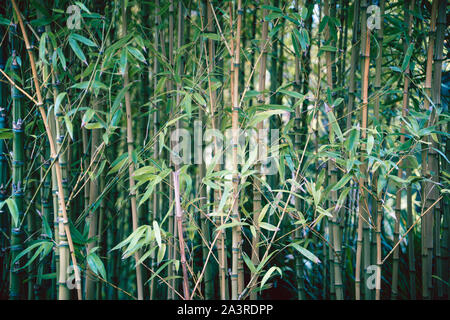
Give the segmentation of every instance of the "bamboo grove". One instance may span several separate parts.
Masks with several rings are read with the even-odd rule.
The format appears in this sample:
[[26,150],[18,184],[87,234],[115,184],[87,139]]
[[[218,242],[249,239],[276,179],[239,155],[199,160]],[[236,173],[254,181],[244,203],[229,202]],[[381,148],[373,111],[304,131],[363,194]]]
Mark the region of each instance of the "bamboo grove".
[[56,0],[0,0],[0,295],[2,299],[58,300],[123,299],[223,299],[376,300],[380,299],[449,299],[449,226],[450,222],[448,112],[449,84],[447,0],[228,0],[78,1]]

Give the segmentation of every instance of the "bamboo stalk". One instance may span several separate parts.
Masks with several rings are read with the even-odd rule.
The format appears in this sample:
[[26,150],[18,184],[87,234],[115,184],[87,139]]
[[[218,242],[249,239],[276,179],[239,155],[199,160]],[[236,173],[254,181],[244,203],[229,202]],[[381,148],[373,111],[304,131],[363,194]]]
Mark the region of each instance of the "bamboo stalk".
[[[443,47],[445,36],[445,32],[447,25],[447,19],[446,15],[447,5],[447,0],[440,0],[438,6],[438,13],[436,31],[434,62],[432,100],[435,107],[433,110],[434,115],[432,124],[437,123],[438,119],[438,115],[436,111],[441,109],[441,85],[442,79]],[[432,149],[429,150],[429,161],[430,171],[434,185],[430,193],[430,203],[436,201],[439,196],[439,191],[437,187],[441,179],[439,160],[439,156],[437,153],[439,146],[438,142],[430,138]],[[438,202],[431,213],[435,218],[435,229],[434,244],[436,260],[435,261],[437,275],[440,279],[444,279],[443,268],[442,253],[440,240],[441,228],[441,210],[442,202]],[[432,279],[430,275],[430,282],[429,291],[437,287],[436,293],[437,299],[442,299],[444,295],[443,281]]]
[[[182,2],[178,2],[177,37],[177,48],[178,50],[183,46],[184,42],[184,6]],[[179,230],[179,224],[176,217],[174,224],[174,234],[173,259],[177,260],[179,253],[176,249],[175,244],[176,238],[179,233],[178,228]],[[180,80],[184,71],[184,63],[183,58],[179,58],[174,66]],[[181,100],[181,95],[182,85],[180,81],[176,85],[177,92],[176,95],[176,107],[180,106]],[[179,143],[179,133],[183,126],[183,123],[178,119],[176,122],[176,136],[175,141]],[[178,160],[174,164],[175,170],[179,170],[180,166],[183,162],[179,154],[177,154]],[[178,278],[174,277],[174,288],[178,288]],[[173,299],[177,298],[173,294]],[[176,62],[171,62],[174,64]]]
[[[375,289],[375,300],[381,300],[381,279],[382,263],[381,265],[382,255],[381,232],[383,213],[383,209],[381,203],[378,199],[381,195],[376,192],[376,197],[373,197],[373,203],[372,207],[375,211],[376,221],[375,237],[376,239],[376,260],[375,262],[377,266],[376,272]],[[377,92],[381,90],[383,53],[384,18],[385,6],[385,0],[380,0],[380,18],[381,16],[380,28],[377,33],[377,39],[380,49],[376,59],[376,67],[375,84],[374,88]],[[380,106],[380,96],[378,93],[375,99],[374,112],[374,116],[379,126],[380,120],[379,114]],[[372,184],[372,190],[377,190],[379,174],[378,169],[374,174]]]
[[[14,261],[17,255],[23,249],[24,233],[22,224],[24,215],[24,167],[25,163],[24,152],[24,123],[23,119],[24,111],[23,100],[23,96],[14,85],[12,91],[12,113],[13,117],[12,121],[13,137],[13,153],[12,192],[12,196],[17,208],[18,214],[16,225],[11,219],[11,261]],[[20,266],[20,260],[11,265],[10,278],[10,300],[17,300],[25,297],[23,283],[23,271],[19,270]],[[15,26],[11,28],[11,36],[10,40],[12,49],[12,61],[11,65],[12,71],[16,74],[17,78],[22,79],[22,74],[21,69],[18,63],[18,59],[20,59],[20,47],[16,39],[17,35],[17,30]]]
[[[369,214],[367,211],[366,203],[367,195],[364,188],[366,181],[362,176],[359,180],[359,194],[360,192],[359,206],[358,232],[356,259],[355,276],[355,296],[356,300],[361,300],[361,275],[361,261],[363,246],[363,220],[367,218]],[[362,48],[364,49],[363,58],[364,73],[363,74],[362,100],[361,123],[361,136],[362,140],[367,139],[367,115],[369,74],[370,54],[370,30],[366,27],[365,23],[361,23],[361,33],[365,35],[363,38],[365,44]],[[367,172],[367,167],[365,157],[361,155],[361,161],[362,163],[360,167],[361,172]],[[364,142],[361,146],[361,153],[365,152],[366,148],[366,144]],[[361,7],[365,11],[366,1],[363,1]],[[365,247],[364,246],[365,255],[368,254]],[[362,22],[366,21],[363,14]]]
[[[133,159],[134,146],[133,131],[132,132],[133,126],[132,117],[131,102],[129,90],[127,90],[124,95],[125,99],[127,131],[127,146],[129,166],[129,191],[131,207],[132,222],[133,232],[138,228],[138,218],[136,198],[136,193],[134,175],[135,165]],[[143,284],[141,264],[137,262],[140,260],[140,253],[136,252],[134,256],[136,263],[136,280],[138,300],[143,300]],[[126,1],[122,1],[122,24],[123,36],[126,36],[127,32],[127,14]],[[129,86],[128,64],[127,62],[123,76],[123,87],[125,88]]]
[[[205,213],[209,211],[207,206],[208,198],[206,187],[201,185],[204,177],[205,177],[206,171],[205,163],[202,158],[202,162],[199,164],[198,177],[198,184],[200,200],[200,208],[199,212],[200,216],[202,235],[202,239],[201,243],[202,247],[202,254],[203,264],[207,263],[206,261],[209,251],[208,247],[211,242],[210,225]],[[207,82],[209,97],[211,106],[214,106],[215,100],[215,90],[211,90],[211,74],[214,69],[214,63],[213,59],[214,51],[214,44],[212,39],[208,39],[208,51],[205,43],[204,47],[206,67],[208,74],[208,82]],[[206,266],[204,278],[205,291],[204,289],[205,300],[213,299],[214,295],[214,287],[213,270],[211,264]],[[202,29],[204,28],[203,17],[206,19],[206,28],[210,34],[214,32],[213,18],[212,15],[211,8],[208,4],[208,0],[204,2],[203,16],[200,16],[201,19]],[[203,108],[200,107],[198,113],[198,119],[202,127],[199,129],[203,130],[204,126],[203,123],[205,118]],[[214,113],[210,115],[214,118]],[[202,142],[202,151],[204,146]],[[211,127],[215,127],[213,123]]]
[[[159,197],[158,193],[160,189],[160,186],[156,184],[152,199],[152,211],[153,215],[152,217],[153,221],[157,221],[160,210],[159,201]],[[159,51],[159,31],[158,29],[160,24],[159,9],[159,0],[155,0],[155,31],[154,40],[155,48]],[[158,102],[155,102],[154,107],[155,111],[153,113],[153,136],[157,136],[159,128],[159,106]],[[158,85],[159,62],[155,54],[153,65],[154,91],[155,93]],[[154,144],[153,152],[153,156],[156,160],[158,158],[159,150],[159,142],[157,138]],[[154,276],[150,283],[150,299],[152,300],[155,295],[155,287]],[[153,269],[156,265],[156,260],[154,254],[152,254],[151,259],[151,266]]]
[[[431,214],[425,216],[421,224],[421,233],[422,271],[422,297],[426,300],[430,298],[429,283],[431,280],[431,273],[432,273],[430,261],[430,252],[433,247],[433,237],[432,233],[433,223],[433,217]],[[435,39],[437,12],[439,0],[433,0],[430,24],[430,33],[427,52],[426,75],[424,89],[428,97],[431,97],[432,82],[433,56]],[[428,148],[426,144],[424,144],[422,154],[422,175],[427,178],[430,178],[430,173],[428,165]],[[432,187],[428,182],[422,182],[422,205],[424,208],[431,203],[430,195],[430,191]],[[430,103],[429,98],[425,97],[424,101],[423,110],[427,112],[430,108]],[[427,125],[433,124],[434,111],[432,111],[429,119]],[[429,139],[424,138],[425,142]]]
[[[168,62],[172,69],[174,69],[173,53],[174,35],[174,1],[170,0],[169,11],[169,20],[168,31],[169,35],[168,44]],[[167,99],[168,101],[169,111],[173,113],[174,107],[172,96],[173,86],[173,77],[174,76],[170,75],[167,82],[167,87],[169,94]],[[173,241],[175,244],[177,235],[175,230],[176,224],[174,217],[173,210],[171,210],[169,214],[168,223],[168,229],[169,233],[173,235]],[[172,287],[175,287],[175,282],[174,275],[173,264],[169,264],[167,273],[168,271],[169,282]],[[169,260],[176,260],[176,250],[174,245],[168,249],[168,256]],[[169,187],[168,191],[169,195],[169,202],[172,203],[173,201],[173,194],[171,189]],[[168,293],[168,299],[175,299],[175,295],[172,289]]]
[[[240,52],[241,23],[242,15],[242,0],[238,0],[237,9],[237,28],[234,41],[235,41],[234,55],[232,61],[234,66],[233,83],[233,93],[232,97],[233,101],[232,122],[232,149],[233,147],[232,163],[233,179],[232,177],[233,187],[233,193],[232,216],[233,220],[238,222],[240,221],[239,206],[239,184],[238,159],[239,127],[239,112],[240,108],[239,97],[239,74]],[[240,226],[234,226],[232,229],[232,273],[231,277],[232,291],[231,299],[236,301],[243,288],[243,275],[240,271],[240,260],[242,240]]]
[[[262,207],[261,201],[262,203],[261,183],[260,179],[264,179],[264,175],[262,173],[262,167],[260,162],[256,165],[257,175],[254,180],[253,199],[253,219],[256,231],[252,241],[252,252],[251,261],[256,266],[259,262],[259,247],[260,235],[259,218]],[[268,21],[265,19],[268,13],[268,9],[263,9],[262,20],[263,21],[261,38],[260,43],[261,57],[259,69],[259,76],[258,89],[259,93],[258,100],[258,104],[264,105],[266,101],[265,94],[266,71],[268,27]],[[262,147],[263,142],[259,140],[261,134],[264,126],[263,122],[259,122],[256,129],[257,141],[256,143],[258,148]],[[257,300],[257,294],[256,290],[253,290],[250,295],[251,300]],[[250,276],[255,278],[257,282],[257,275],[253,272]],[[268,6],[268,1],[264,0],[264,5]]]
[[[98,245],[98,230],[99,212],[97,204],[96,206],[100,192],[99,183],[99,179],[90,179],[89,184],[88,208],[89,212],[87,219],[86,219],[89,224],[88,238],[93,240],[87,244],[87,253],[89,254],[92,249]],[[101,142],[100,133],[101,129],[93,129],[91,133],[91,142],[90,163],[94,169],[97,167],[99,162],[99,156],[97,156],[97,149]],[[98,283],[98,279],[88,267],[86,271],[85,298],[87,300],[91,300],[96,299],[96,288]],[[97,112],[99,111],[99,98],[92,96],[90,99],[90,104],[93,110]]]
[[[396,301],[398,294],[398,284],[399,262],[399,248],[395,248],[393,255],[393,266],[391,291],[391,299]],[[403,102],[402,103],[402,116],[406,118],[409,102],[409,83],[410,75],[409,63],[404,72]],[[408,21],[408,31],[404,41],[404,49],[405,55],[409,44],[412,31],[413,16],[408,12],[413,12],[414,6],[414,0],[410,0],[409,9],[405,1],[405,21]],[[396,214],[396,219],[394,229],[394,243],[397,243],[399,238],[399,231],[401,216],[401,207],[402,189],[398,188],[396,196],[396,206],[395,210]],[[406,130],[403,126],[401,130],[400,143],[405,144],[405,134]],[[401,163],[400,161],[398,172],[398,177],[403,178],[403,171],[401,167]]]
[[[219,276],[220,298],[222,300],[228,300],[229,296],[227,273],[227,265],[226,234],[225,230],[221,229],[218,232],[218,237],[217,248],[219,259]],[[220,127],[220,119],[218,119],[219,114],[217,106],[218,103],[215,90],[212,91],[211,74],[215,69],[215,61],[214,57],[215,53],[215,47],[212,41],[209,41],[208,60],[208,83],[210,99],[211,129],[215,131]],[[213,15],[215,15],[211,1],[207,0],[208,9],[207,11],[209,31],[213,31]],[[213,211],[217,212],[218,208],[218,204],[221,198],[221,193],[220,189],[214,189],[213,194]],[[214,148],[214,154],[218,156],[223,152],[219,148],[216,135],[213,135],[212,139]],[[221,213],[220,218],[216,219],[217,223],[223,226],[224,220],[223,216]],[[216,163],[214,170],[216,172],[220,170],[220,164]],[[219,29],[220,29],[220,25],[217,21]]]
[[351,59],[350,63],[349,84],[348,86],[349,96],[347,107],[347,119],[346,126],[347,130],[351,128],[352,124],[353,107],[355,95],[355,77],[357,66],[358,61],[357,56],[359,47],[358,34],[360,30],[359,24],[360,6],[360,0],[355,0],[354,5],[353,19],[354,19],[353,23],[352,38]]
[[[338,214],[340,213],[335,211],[331,220],[331,225],[329,229],[330,241],[333,247],[330,247],[330,259],[332,267],[331,272],[332,288],[334,288],[337,300],[343,300],[343,292],[342,275],[340,266],[341,254],[341,236],[338,221]],[[330,51],[326,51],[327,82],[328,87],[332,93],[335,80],[335,73],[333,69],[333,62],[334,60]],[[337,183],[337,169],[333,159],[329,159],[328,168],[329,184],[333,185]],[[330,191],[330,204],[336,204],[338,199],[337,195],[337,191]],[[330,11],[329,0],[324,0],[324,16],[330,16]],[[325,41],[327,42],[331,41],[330,36],[329,25],[326,26],[325,33]],[[333,130],[331,124],[329,127],[330,132],[329,135],[333,137]],[[327,112],[333,112],[332,110],[327,108]],[[334,13],[335,16],[335,9],[333,9]],[[332,15],[331,18],[335,18]]]

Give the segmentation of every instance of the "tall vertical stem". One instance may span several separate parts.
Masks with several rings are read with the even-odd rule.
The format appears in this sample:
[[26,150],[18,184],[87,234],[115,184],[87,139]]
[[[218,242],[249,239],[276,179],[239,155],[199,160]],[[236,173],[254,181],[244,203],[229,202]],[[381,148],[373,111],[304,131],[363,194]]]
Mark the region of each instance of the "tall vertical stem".
[[[135,165],[133,159],[134,147],[132,114],[130,96],[129,89],[124,94],[125,100],[127,131],[127,144],[129,167],[129,185],[132,221],[133,232],[138,228],[138,220],[135,185],[134,175]],[[138,262],[140,258],[140,254],[138,250],[134,255],[136,263],[136,276],[138,300],[143,300],[143,283],[141,266]],[[122,20],[123,36],[126,36],[127,32],[127,9],[125,5],[126,1],[122,1]],[[127,62],[123,76],[123,84],[124,88],[129,85],[128,64]]]
[[[239,74],[240,52],[241,19],[242,15],[242,0],[238,0],[237,11],[237,28],[234,41],[235,41],[234,54],[232,61],[234,66],[233,83],[232,106],[233,104],[232,119],[232,167],[233,175],[232,179],[233,189],[232,217],[234,221],[239,222],[240,220],[239,207],[239,186],[238,157],[239,129],[239,112],[240,108],[239,97]],[[241,262],[240,263],[241,247],[241,228],[239,225],[232,228],[232,273],[231,277],[232,289],[232,299],[236,300],[243,289],[243,274],[239,271]]]
[[[361,130],[361,137],[363,141],[367,138],[367,124],[368,102],[369,65],[370,63],[370,30],[367,28],[366,23],[365,14],[364,13],[361,22],[362,45],[363,52],[362,56],[363,64],[362,93]],[[359,190],[360,196],[359,201],[358,224],[358,232],[355,274],[355,298],[360,301],[361,297],[361,268],[363,244],[363,224],[368,222],[362,221],[369,217],[367,201],[367,194],[364,188],[366,184],[366,179],[362,175],[359,179]],[[367,171],[366,157],[362,155],[366,150],[366,145],[364,142],[361,146],[361,162],[360,169],[361,173],[365,175]],[[361,7],[365,13],[366,7],[366,1],[364,0]],[[364,247],[365,257],[367,254],[367,247]],[[364,238],[364,242],[368,239]]]

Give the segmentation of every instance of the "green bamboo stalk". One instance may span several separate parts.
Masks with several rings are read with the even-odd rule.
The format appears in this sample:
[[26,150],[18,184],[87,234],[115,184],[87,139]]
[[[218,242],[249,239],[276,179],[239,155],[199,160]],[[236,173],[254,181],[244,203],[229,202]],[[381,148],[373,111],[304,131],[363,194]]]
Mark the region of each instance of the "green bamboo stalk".
[[[233,179],[232,177],[233,189],[232,216],[233,220],[238,222],[240,221],[239,206],[239,184],[238,161],[239,124],[239,111],[240,107],[239,98],[239,74],[240,54],[241,44],[240,46],[241,34],[242,8],[242,1],[238,0],[237,7],[237,27],[234,39],[231,40],[235,41],[232,63],[234,67],[233,80],[232,84],[233,88],[232,102],[233,106],[232,119],[232,149],[233,147],[232,165]],[[240,271],[240,262],[242,239],[240,226],[236,226],[232,228],[232,273],[231,277],[232,291],[231,299],[236,301],[243,288],[243,276]]]
[[[375,190],[375,196],[372,197],[372,207],[374,211],[374,215],[376,218],[375,238],[376,242],[376,248],[371,249],[376,252],[376,257],[373,263],[377,265],[375,287],[375,300],[381,300],[381,271],[382,265],[381,228],[383,214],[381,201],[379,201],[380,194],[376,192],[378,184],[379,170],[378,170],[373,174],[372,186],[372,190]],[[382,74],[383,50],[384,22],[383,24],[385,8],[385,0],[380,0],[380,15],[381,19],[380,24],[380,28],[377,33],[376,38],[380,48],[376,60],[375,86],[373,87],[377,93],[381,90]],[[376,94],[374,108],[374,117],[378,126],[380,123],[380,117],[379,113],[380,109],[380,98],[381,94]]]
[[[434,119],[435,123],[439,120],[435,110],[441,110],[441,83],[442,77],[443,47],[447,20],[446,16],[447,4],[447,0],[440,0],[438,6],[438,15],[437,20],[435,45],[432,95],[432,100],[435,107],[432,112],[435,113]],[[439,191],[437,187],[441,179],[438,150],[440,148],[438,144],[434,139],[430,139],[432,149],[429,150],[429,165],[434,185],[430,193],[430,202],[435,202],[439,196]],[[435,217],[435,229],[434,244],[436,260],[435,261],[437,276],[443,280],[443,272],[442,253],[440,240],[441,228],[441,212],[442,200],[432,208],[431,214]],[[442,299],[444,295],[443,281],[435,279],[431,280],[431,275],[429,291],[437,287],[436,293],[437,299]]]
[[[220,127],[220,120],[218,108],[220,102],[217,98],[216,91],[212,89],[211,75],[214,71],[218,73],[223,65],[223,60],[219,60],[217,71],[216,71],[215,52],[215,47],[213,42],[209,40],[208,53],[208,58],[207,62],[208,68],[208,84],[210,100],[210,104],[211,126],[212,130],[218,130]],[[218,262],[220,300],[228,300],[229,296],[227,265],[227,261],[226,234],[225,230],[222,229],[217,232],[219,233],[217,242]],[[217,188],[212,192],[213,212],[218,212],[218,204],[221,198],[221,190]],[[207,0],[208,10],[207,8],[208,22],[208,28],[214,31],[213,9],[211,1]],[[216,135],[213,135],[212,139],[214,148],[214,154],[218,155],[223,151],[219,149]],[[215,221],[219,226],[224,224],[224,216],[220,214],[220,218],[216,218]],[[217,172],[220,170],[220,165],[218,162],[213,170]],[[219,21],[219,28],[220,26],[220,20]]]
[[[158,217],[160,213],[159,196],[160,186],[159,184],[155,186],[153,194],[151,203],[152,207],[152,221],[157,221]],[[159,0],[155,0],[155,24],[154,39],[154,43],[156,50],[159,50],[159,36],[160,38],[159,31],[160,20],[159,13]],[[156,137],[160,126],[159,121],[160,116],[159,115],[160,106],[159,106],[158,102],[155,102],[153,107],[155,110],[153,113],[153,136]],[[159,68],[159,62],[157,57],[155,54],[153,65],[153,77],[154,81],[153,86],[155,94],[156,93],[159,77],[158,78]],[[154,159],[158,159],[159,155],[159,141],[157,138],[154,143],[153,154]],[[150,299],[155,299],[155,281],[154,276],[150,283]],[[151,267],[154,268],[156,267],[156,259],[153,253],[151,259]],[[162,42],[161,46],[165,45]]]
[[[86,252],[89,254],[92,249],[97,246],[98,227],[99,213],[98,206],[96,206],[96,202],[100,193],[98,179],[90,179],[89,184],[89,203],[87,208],[89,213],[87,219],[86,219],[89,224],[88,238],[93,240],[87,244]],[[91,133],[91,137],[90,164],[92,168],[98,168],[99,158],[97,150],[101,142],[100,133],[101,129],[93,129]],[[85,299],[90,300],[95,299],[96,295],[96,288],[98,281],[96,277],[90,274],[92,271],[88,268],[86,273],[85,292]],[[90,99],[90,104],[93,110],[98,111],[99,109],[99,98],[92,96]]]
[[355,76],[358,63],[358,51],[360,43],[358,40],[358,36],[360,31],[359,23],[360,9],[360,0],[355,0],[354,5],[353,19],[352,40],[351,56],[350,67],[349,79],[348,92],[349,95],[347,107],[347,121],[346,126],[347,130],[351,128],[352,124],[352,120],[353,108],[355,96]]
[[[12,107],[13,151],[13,158],[12,162],[13,166],[12,179],[12,196],[16,206],[18,215],[16,224],[11,219],[11,255],[10,284],[10,299],[15,300],[24,298],[23,275],[23,271],[19,270],[20,266],[20,260],[13,263],[16,257],[23,249],[24,234],[22,225],[24,214],[24,167],[25,163],[24,154],[24,120],[23,122],[24,111],[23,94],[18,90],[16,86],[12,86]],[[21,51],[19,41],[17,37],[17,25],[10,27],[10,41],[12,49],[12,58],[11,69],[16,75],[16,80],[22,78],[21,68],[18,62]]]
[[[178,2],[177,37],[177,48],[178,50],[183,46],[184,42],[184,6],[182,2]],[[176,249],[175,243],[177,236],[179,241],[183,240],[179,238],[181,232],[179,229],[182,224],[177,220],[179,219],[178,215],[174,221],[174,238],[173,255],[173,259],[178,260],[178,256],[182,253]],[[183,56],[177,60],[175,68],[179,78],[181,78],[184,72],[184,61]],[[176,88],[177,91],[176,96],[176,106],[180,106],[181,101],[182,97],[181,93],[182,87],[182,83],[177,81]],[[179,120],[177,120],[175,125],[176,129],[176,141],[179,142],[179,130],[183,128],[183,123]],[[175,272],[174,284],[174,288],[178,288],[178,283],[177,272]],[[179,170],[180,166],[180,162],[175,162],[175,170]],[[186,283],[183,283],[183,289],[185,293],[186,289],[185,287]],[[178,297],[177,295],[173,294],[174,299]],[[182,249],[184,252],[184,248],[179,248]],[[177,199],[175,199],[176,204]]]
[[[431,213],[423,217],[421,225],[421,237],[422,267],[422,298],[426,300],[430,298],[429,283],[431,280],[431,272],[432,274],[430,259],[432,259],[433,237],[432,231],[433,225],[433,217]],[[430,32],[427,53],[426,76],[424,88],[426,94],[429,98],[431,95],[432,83],[433,55],[436,33],[436,24],[437,12],[439,0],[433,0],[430,24]],[[426,208],[432,205],[430,192],[432,188],[431,184],[426,181],[422,183],[422,207]],[[422,151],[422,175],[427,178],[431,178],[430,171],[428,164],[429,153],[427,145],[424,143]],[[429,100],[426,96],[424,100],[423,110],[426,112],[429,110],[430,104]],[[427,126],[434,123],[434,113],[432,110]],[[425,136],[424,141],[428,140]]]
[[[331,245],[330,247],[331,275],[331,284],[332,292],[335,291],[337,301],[338,300],[343,300],[343,292],[342,275],[340,266],[341,254],[341,240],[342,236],[340,233],[338,212],[334,212],[333,217],[330,224],[329,235]],[[335,80],[335,73],[333,69],[333,56],[328,50],[326,53],[327,81],[328,87],[332,93],[333,91]],[[333,159],[329,159],[328,168],[329,184],[333,185],[337,183],[337,169]],[[333,205],[338,201],[337,192],[332,190],[330,193],[330,204]],[[330,14],[329,0],[324,0],[324,15],[333,18]],[[325,41],[328,42],[333,43],[330,37],[329,25],[326,26],[325,33]],[[330,123],[329,128],[329,136],[333,136],[333,129]],[[332,108],[327,108],[326,112],[333,112]],[[333,9],[333,13],[335,16],[335,9]]]
[[[252,240],[252,254],[251,258],[252,262],[255,266],[259,264],[259,247],[260,235],[259,218],[262,207],[262,185],[260,179],[264,179],[264,174],[261,174],[262,167],[260,161],[256,166],[257,175],[254,180],[253,199],[253,219],[256,232]],[[260,47],[261,55],[259,69],[259,76],[258,89],[259,93],[258,100],[258,104],[264,105],[266,101],[264,90],[265,92],[266,74],[267,51],[268,41],[268,22],[266,18],[268,11],[267,9],[263,9],[262,18],[263,23],[262,26],[262,31],[260,43]],[[259,122],[257,125],[257,130],[256,134],[258,138],[256,143],[258,148],[262,147],[263,143],[259,140],[260,134],[264,126],[263,122]],[[250,295],[251,300],[257,300],[257,291],[253,290]],[[255,281],[257,281],[257,275],[253,272],[250,277],[255,277]],[[264,5],[268,6],[268,1],[264,0]]]
[[[207,191],[205,186],[201,187],[203,179],[206,173],[206,169],[205,162],[203,161],[199,164],[198,177],[198,188],[202,188],[198,190],[200,198],[200,209],[199,213],[201,222],[202,238],[201,244],[202,246],[202,254],[203,264],[207,263],[206,259],[207,259],[209,251],[208,247],[211,243],[210,224],[206,216],[206,214],[209,210],[207,206]],[[208,92],[210,95],[210,105],[214,105],[215,91],[210,88],[211,83],[210,80],[211,74],[214,69],[214,63],[213,59],[214,51],[214,43],[212,39],[208,39],[208,51],[205,46],[205,57],[208,75]],[[213,299],[214,295],[214,286],[213,271],[211,263],[206,266],[204,278],[205,291],[204,289],[205,300]],[[204,1],[203,14],[204,19],[206,22],[206,28],[208,32],[213,33],[215,28],[214,27],[211,9],[207,1]],[[198,119],[202,126],[201,130],[203,130],[203,124],[205,116],[202,108],[199,108]],[[201,23],[204,29],[204,23],[201,19]],[[202,135],[200,135],[201,140]]]
[[[9,224],[8,213],[5,206],[0,209],[0,271],[1,275],[0,280],[0,297],[6,297],[8,294],[8,279],[9,275],[8,271],[9,267],[9,263],[5,253],[9,242],[6,236],[9,234]],[[2,139],[0,142],[0,202],[7,200],[7,184],[8,180],[7,173],[8,169],[7,156],[7,150],[5,141]],[[0,130],[7,128],[7,118],[6,111],[8,103],[7,95],[9,87],[3,73],[0,76]],[[6,37],[0,46],[0,68],[2,71],[6,71],[7,48],[8,42]],[[6,34],[6,28],[1,25],[0,30],[1,34]],[[3,6],[0,10],[0,14],[4,15],[6,10]]]
[[[396,301],[398,294],[398,284],[399,262],[399,246],[394,250],[393,257],[393,266],[391,292],[391,299]],[[403,44],[405,55],[409,45],[412,29],[413,16],[409,13],[414,11],[414,0],[411,0],[408,8],[407,2],[405,2],[405,21],[407,21],[408,31]],[[399,232],[401,216],[401,210],[402,188],[398,188],[396,196],[396,206],[395,210],[396,214],[396,219],[394,229],[394,245],[399,241]],[[403,102],[402,105],[402,116],[406,118],[409,102],[409,83],[410,75],[409,63],[404,72]],[[401,130],[402,135],[400,137],[400,144],[405,144],[405,130],[404,126]],[[398,172],[398,177],[403,179],[403,171],[400,161]]]
[[[352,36],[351,45],[352,43],[351,51],[350,66],[348,88],[348,100],[346,114],[346,130],[350,130],[352,126],[352,119],[353,119],[356,84],[355,78],[358,65],[358,53],[360,45],[359,37],[360,29],[359,22],[360,24],[360,0],[355,0],[353,6],[354,7],[353,16]],[[348,215],[352,215],[356,211],[357,197],[357,189],[356,184],[352,180],[350,184],[352,188],[349,194],[348,200],[348,204],[349,210]],[[347,234],[350,234],[350,229],[349,227]]]
[[[174,40],[174,1],[170,0],[169,11],[169,20],[168,31],[169,35],[168,40],[168,62],[173,71],[174,68],[173,50]],[[173,93],[173,76],[171,75],[168,79],[167,84],[167,88],[169,93],[167,98],[168,102],[169,112],[173,112],[174,108]],[[175,229],[176,227],[173,210],[171,210],[169,214],[168,223],[168,232],[173,235],[173,243],[176,243],[176,239],[177,235]],[[172,288],[175,288],[174,270],[172,262],[168,267],[168,274],[169,282]],[[175,245],[169,246],[168,255],[168,260],[174,260],[176,255],[176,250]],[[174,290],[168,290],[168,294],[167,299],[171,300],[175,300],[175,295]],[[171,189],[168,189],[169,203],[173,203],[173,193]],[[163,41],[161,45],[165,45]]]

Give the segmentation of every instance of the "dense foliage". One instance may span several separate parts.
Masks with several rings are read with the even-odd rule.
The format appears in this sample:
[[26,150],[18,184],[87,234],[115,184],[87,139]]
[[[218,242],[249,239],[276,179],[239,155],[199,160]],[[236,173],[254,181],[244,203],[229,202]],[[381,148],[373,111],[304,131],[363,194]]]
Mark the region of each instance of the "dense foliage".
[[447,0],[374,1],[370,0],[172,0],[132,1],[0,0],[0,297],[6,299],[449,299],[449,226],[450,222],[448,113]]

